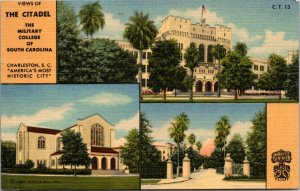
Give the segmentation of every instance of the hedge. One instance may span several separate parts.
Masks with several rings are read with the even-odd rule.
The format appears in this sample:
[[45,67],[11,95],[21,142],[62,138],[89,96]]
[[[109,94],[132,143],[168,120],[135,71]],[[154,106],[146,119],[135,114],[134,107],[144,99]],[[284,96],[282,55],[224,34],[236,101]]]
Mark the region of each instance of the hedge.
[[[74,170],[72,169],[41,169],[35,168],[31,169],[21,168],[2,168],[1,171],[3,173],[18,173],[27,174],[25,173],[32,174],[64,174],[69,175],[74,174]],[[76,174],[81,175],[90,175],[91,173],[91,169],[76,169]]]
[[143,167],[141,168],[140,177],[143,178],[166,178],[167,168],[166,170],[166,165],[162,165],[164,166],[150,167]]

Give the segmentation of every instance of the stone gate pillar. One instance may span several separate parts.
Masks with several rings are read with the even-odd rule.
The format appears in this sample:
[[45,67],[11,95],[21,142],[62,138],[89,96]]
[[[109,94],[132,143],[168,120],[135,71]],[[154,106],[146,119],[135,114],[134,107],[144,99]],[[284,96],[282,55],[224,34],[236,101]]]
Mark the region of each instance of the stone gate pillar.
[[230,156],[230,153],[227,153],[226,155],[224,167],[224,171],[225,177],[229,177],[232,176],[232,160]]
[[170,158],[169,158],[167,162],[167,179],[173,179],[173,164]]
[[182,174],[184,178],[190,178],[190,159],[188,158],[188,154],[186,153],[184,158],[183,161],[183,165]]
[[243,169],[244,175],[250,177],[250,163],[248,159],[247,160],[247,156],[245,156],[245,160],[243,162]]

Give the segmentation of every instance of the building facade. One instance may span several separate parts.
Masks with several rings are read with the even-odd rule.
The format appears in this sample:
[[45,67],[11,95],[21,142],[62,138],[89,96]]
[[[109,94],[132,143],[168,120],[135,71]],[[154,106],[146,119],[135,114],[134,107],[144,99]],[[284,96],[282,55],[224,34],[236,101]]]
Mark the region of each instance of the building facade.
[[[40,164],[44,164],[46,167],[55,169],[66,168],[72,168],[68,165],[62,165],[59,160],[59,159],[62,154],[62,133],[67,130],[73,130],[81,134],[83,141],[87,146],[89,156],[92,160],[90,167],[93,170],[101,169],[102,170],[121,170],[120,165],[119,152],[114,149],[115,132],[113,124],[111,124],[98,114],[96,114],[82,119],[78,119],[75,124],[63,130],[45,128],[29,126],[22,123],[19,126],[16,136],[16,164],[24,164],[26,160],[32,160],[35,164],[35,168]],[[83,165],[76,168],[85,168]]]
[[164,161],[168,160],[170,156],[172,156],[176,147],[174,144],[170,143],[155,143],[154,145],[157,150],[160,151],[161,155],[161,160]]

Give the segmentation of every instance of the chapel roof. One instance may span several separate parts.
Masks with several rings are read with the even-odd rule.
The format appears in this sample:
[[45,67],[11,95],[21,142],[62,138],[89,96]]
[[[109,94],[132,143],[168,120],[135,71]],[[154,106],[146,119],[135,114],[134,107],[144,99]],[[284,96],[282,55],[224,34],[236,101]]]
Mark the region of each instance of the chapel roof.
[[39,133],[50,134],[54,134],[54,135],[61,132],[61,130],[56,129],[52,129],[40,127],[27,126],[27,130],[28,132]]
[[118,153],[118,152],[111,148],[105,147],[99,147],[91,146],[91,152],[102,153]]

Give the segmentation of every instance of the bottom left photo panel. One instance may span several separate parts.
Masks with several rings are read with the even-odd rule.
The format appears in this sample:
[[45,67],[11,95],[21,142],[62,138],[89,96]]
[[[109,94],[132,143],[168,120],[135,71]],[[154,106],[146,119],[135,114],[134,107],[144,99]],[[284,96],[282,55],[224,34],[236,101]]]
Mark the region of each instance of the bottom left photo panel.
[[[59,85],[2,85],[1,90],[1,181],[1,189],[24,189],[28,190],[49,189],[53,190],[64,189],[140,189],[140,178],[138,173],[139,157],[139,88],[138,84],[63,84]],[[132,144],[136,144],[136,149],[132,152]]]

